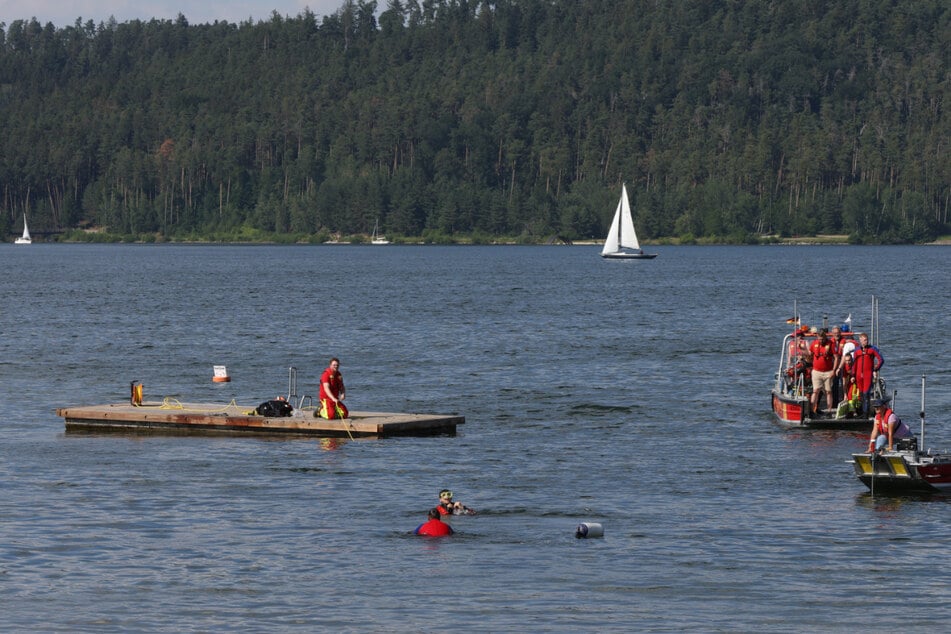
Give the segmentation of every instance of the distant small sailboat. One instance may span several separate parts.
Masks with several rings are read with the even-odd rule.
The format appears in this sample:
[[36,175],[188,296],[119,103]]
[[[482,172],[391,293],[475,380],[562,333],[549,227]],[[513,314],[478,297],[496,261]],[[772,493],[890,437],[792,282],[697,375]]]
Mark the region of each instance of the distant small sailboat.
[[24,217],[24,224],[22,236],[15,240],[15,244],[32,244],[32,239],[28,229],[26,217],[24,212],[23,219]]
[[657,254],[647,254],[640,247],[633,223],[626,187],[622,183],[622,194],[600,256],[606,258],[629,259],[650,259],[655,258]]
[[386,237],[379,232],[378,220],[377,220],[374,227],[373,232],[371,236],[371,244],[376,245],[385,245],[390,244]]

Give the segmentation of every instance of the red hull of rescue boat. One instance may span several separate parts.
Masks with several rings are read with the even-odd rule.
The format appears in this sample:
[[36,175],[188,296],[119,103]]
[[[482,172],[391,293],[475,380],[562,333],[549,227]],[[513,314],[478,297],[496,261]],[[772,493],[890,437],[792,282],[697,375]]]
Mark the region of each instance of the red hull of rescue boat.
[[785,426],[830,429],[856,429],[866,431],[871,429],[872,419],[866,417],[842,418],[837,419],[833,416],[824,416],[814,417],[809,414],[811,407],[808,399],[786,396],[773,389],[772,394],[772,410],[778,421]]

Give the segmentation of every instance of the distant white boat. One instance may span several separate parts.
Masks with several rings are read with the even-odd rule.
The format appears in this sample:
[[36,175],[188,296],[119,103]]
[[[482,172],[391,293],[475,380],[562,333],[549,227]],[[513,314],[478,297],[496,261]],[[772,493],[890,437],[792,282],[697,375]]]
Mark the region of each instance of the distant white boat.
[[386,245],[390,243],[385,236],[379,233],[378,219],[374,227],[373,232],[371,236],[371,244],[378,245]]
[[28,229],[26,217],[24,212],[23,219],[24,217],[24,224],[22,236],[15,240],[15,244],[32,244],[31,236]]
[[626,187],[622,183],[622,194],[600,256],[607,258],[630,259],[650,259],[655,258],[657,254],[649,254],[642,251],[634,227]]

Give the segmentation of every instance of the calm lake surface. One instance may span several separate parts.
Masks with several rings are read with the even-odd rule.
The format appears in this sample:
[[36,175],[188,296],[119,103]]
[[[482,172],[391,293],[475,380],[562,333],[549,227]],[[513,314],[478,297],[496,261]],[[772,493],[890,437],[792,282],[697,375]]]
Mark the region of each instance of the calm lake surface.
[[[809,325],[853,317],[856,331],[869,328],[871,295],[880,297],[880,341],[899,414],[918,432],[921,375],[928,375],[926,445],[951,450],[951,357],[948,340],[951,292],[951,247],[659,247],[656,261],[604,262],[595,247],[318,247],[36,244],[29,248],[0,245],[2,309],[0,460],[0,625],[4,631],[130,632],[251,631],[728,631],[939,631],[951,620],[951,500],[944,497],[872,497],[853,475],[848,455],[865,447],[866,433],[788,431],[773,423],[768,395],[795,300]],[[457,436],[364,440],[66,434],[55,407],[124,401],[132,379],[143,382],[146,398],[253,405],[287,391],[289,366],[298,367],[300,391],[311,393],[330,356],[340,356],[350,409],[464,414]],[[452,519],[457,536],[435,542],[410,535],[444,486],[480,513]],[[583,520],[603,523],[602,539],[575,540],[574,529]],[[214,364],[227,364],[232,383],[211,382]]]

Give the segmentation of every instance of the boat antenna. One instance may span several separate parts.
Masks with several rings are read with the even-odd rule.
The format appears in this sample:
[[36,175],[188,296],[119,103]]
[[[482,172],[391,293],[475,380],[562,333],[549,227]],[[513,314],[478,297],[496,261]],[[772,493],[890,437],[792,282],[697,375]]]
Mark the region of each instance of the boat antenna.
[[920,416],[921,426],[919,450],[922,450],[925,446],[924,442],[925,438],[925,375],[922,375],[921,380],[921,405]]
[[877,346],[879,345],[878,326],[878,300],[873,294],[872,299],[871,320],[870,333],[870,337],[869,337],[871,345]]

